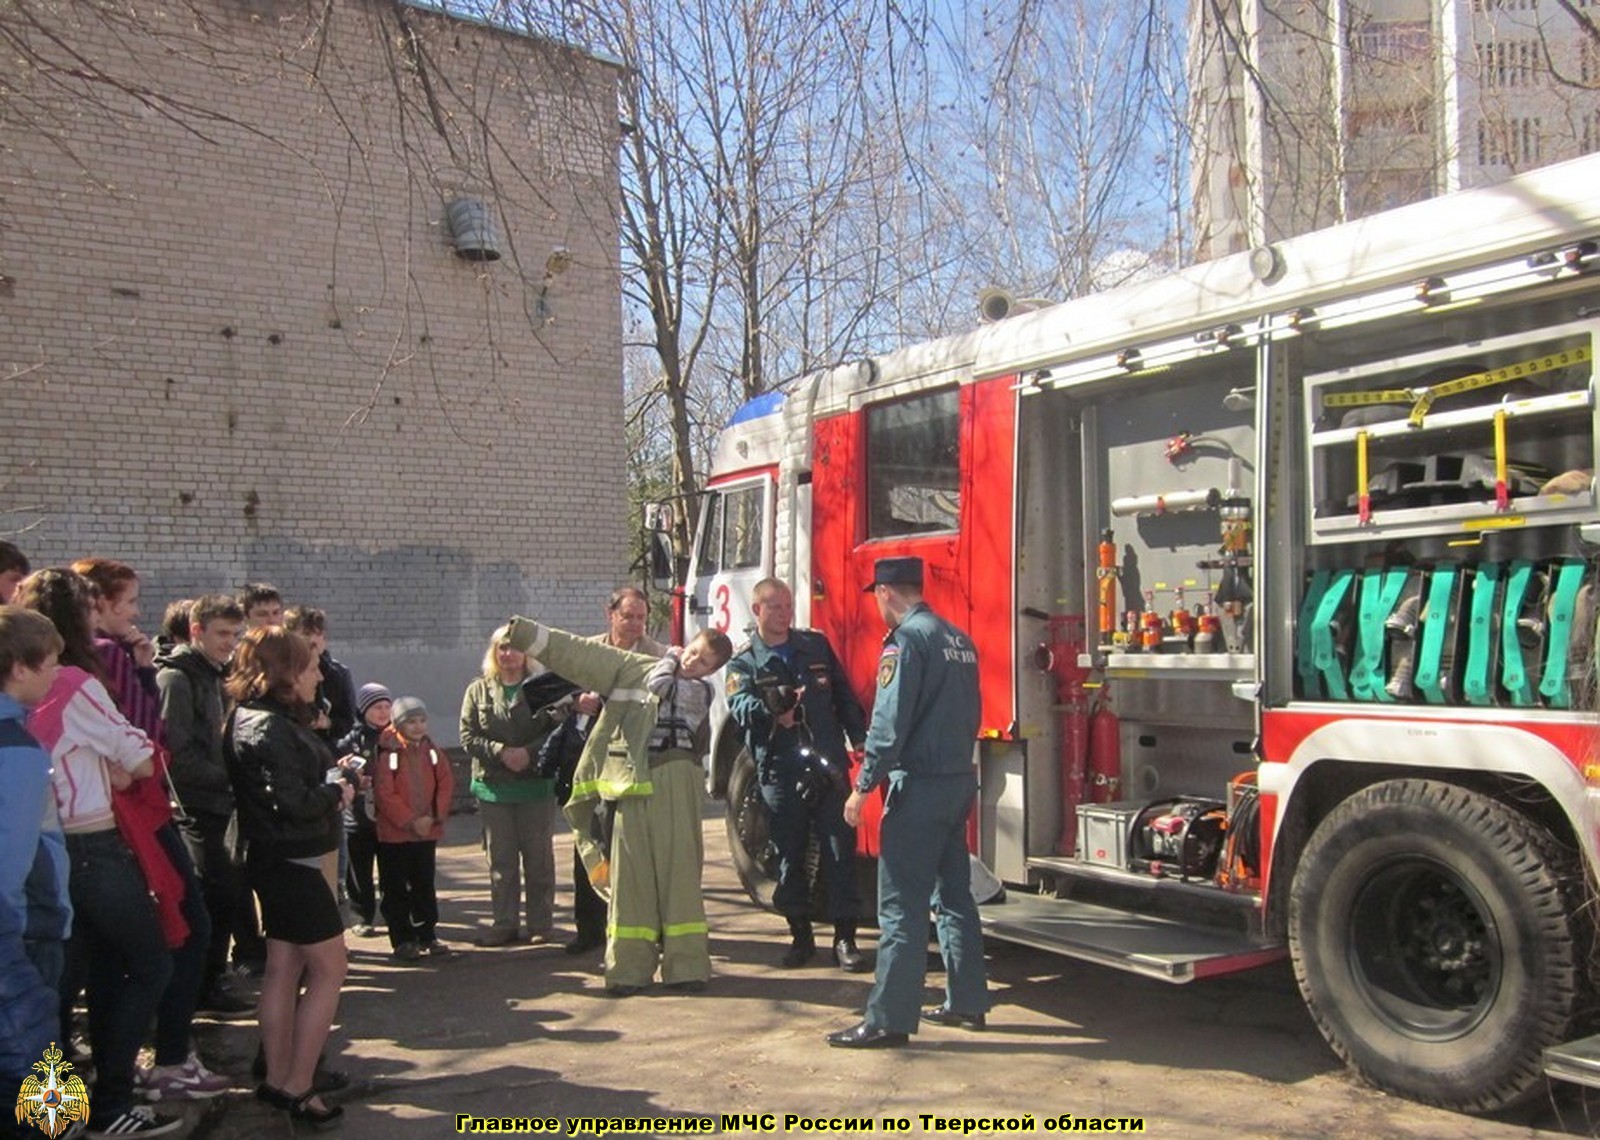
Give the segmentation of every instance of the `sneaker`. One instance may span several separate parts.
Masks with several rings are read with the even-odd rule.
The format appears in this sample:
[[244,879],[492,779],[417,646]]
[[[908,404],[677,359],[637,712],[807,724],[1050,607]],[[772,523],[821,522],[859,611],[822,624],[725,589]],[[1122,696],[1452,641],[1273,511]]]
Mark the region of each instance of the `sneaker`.
[[90,1047],[82,1035],[75,1034],[63,1049],[64,1059],[73,1066],[73,1070],[91,1089],[97,1076]]
[[179,1130],[183,1122],[181,1117],[160,1115],[147,1105],[138,1105],[130,1108],[106,1123],[91,1126],[84,1134],[89,1137],[158,1136]]
[[158,1065],[136,1072],[135,1087],[146,1100],[153,1102],[208,1099],[225,1093],[233,1085],[229,1078],[212,1072],[205,1067],[196,1054],[191,1053],[182,1065],[162,1066]]
[[420,946],[421,952],[429,956],[438,957],[448,957],[453,953],[452,948],[444,942],[434,939]]
[[196,1014],[216,1020],[237,1020],[254,1016],[256,1009],[255,1004],[220,986],[205,993],[200,997],[195,1010]]
[[401,943],[392,950],[392,957],[397,960],[410,962],[419,960],[422,955],[422,950],[416,943]]
[[350,928],[350,933],[356,937],[371,937],[376,930],[372,924],[365,922],[358,922]]

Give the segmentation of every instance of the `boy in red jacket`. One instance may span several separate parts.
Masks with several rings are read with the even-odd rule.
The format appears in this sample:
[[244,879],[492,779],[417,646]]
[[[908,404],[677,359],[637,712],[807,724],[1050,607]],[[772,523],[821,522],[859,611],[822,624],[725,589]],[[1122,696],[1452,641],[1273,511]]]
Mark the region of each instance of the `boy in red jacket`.
[[436,938],[438,910],[434,879],[437,840],[441,839],[453,792],[453,776],[447,756],[429,739],[426,708],[419,698],[406,696],[393,702],[391,725],[380,735],[371,774],[377,818],[378,862],[383,914],[396,960],[414,962],[424,955],[449,956],[450,948]]

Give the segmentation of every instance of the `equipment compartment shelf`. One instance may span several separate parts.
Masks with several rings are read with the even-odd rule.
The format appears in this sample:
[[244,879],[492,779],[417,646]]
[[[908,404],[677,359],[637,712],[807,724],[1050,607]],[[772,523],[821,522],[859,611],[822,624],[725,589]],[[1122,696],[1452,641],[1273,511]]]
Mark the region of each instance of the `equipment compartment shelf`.
[[1079,664],[1086,666],[1102,665],[1109,676],[1135,680],[1142,674],[1158,675],[1164,678],[1189,678],[1219,681],[1245,679],[1255,675],[1255,654],[1235,653],[1188,654],[1180,653],[1109,653],[1100,658],[1086,654],[1080,657]]
[[1308,537],[1311,544],[1383,540],[1591,521],[1596,507],[1595,341],[1600,324],[1584,321],[1393,358],[1306,377],[1307,477],[1312,499]]
[[1313,447],[1353,444],[1362,430],[1375,442],[1395,437],[1414,437],[1426,432],[1456,427],[1492,423],[1496,411],[1505,410],[1508,419],[1521,419],[1591,408],[1593,404],[1593,393],[1589,388],[1491,405],[1430,414],[1421,427],[1413,426],[1405,419],[1373,424],[1363,428],[1340,428],[1314,432],[1310,438]]
[[1590,519],[1594,516],[1595,496],[1592,491],[1573,494],[1557,494],[1512,498],[1505,512],[1494,511],[1492,501],[1428,507],[1376,510],[1369,522],[1363,523],[1355,513],[1316,517],[1312,526],[1322,537],[1380,538],[1402,533],[1434,532],[1441,530],[1469,533],[1531,525]]

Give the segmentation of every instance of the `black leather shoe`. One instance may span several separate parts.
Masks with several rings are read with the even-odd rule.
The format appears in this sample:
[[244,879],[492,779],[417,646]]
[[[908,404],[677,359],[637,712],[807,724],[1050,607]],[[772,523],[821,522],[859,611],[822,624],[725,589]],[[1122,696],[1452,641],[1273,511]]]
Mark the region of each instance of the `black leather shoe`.
[[643,986],[623,984],[607,984],[604,991],[610,997],[621,998],[635,996],[643,992]]
[[[319,1057],[313,1079],[313,1092],[318,1093],[329,1093],[343,1090],[350,1085],[349,1075],[340,1070],[327,1068],[324,1055]],[[263,1083],[266,1075],[266,1064],[263,1050],[259,1046],[250,1070],[254,1078],[263,1082],[262,1087],[271,1088]]]
[[909,1043],[909,1035],[903,1032],[892,1032],[870,1026],[864,1021],[850,1028],[827,1035],[826,1040],[831,1047],[867,1049],[903,1047]]
[[848,973],[865,973],[870,967],[866,958],[855,945],[853,940],[839,939],[833,945],[833,956],[836,966]]
[[603,937],[581,934],[570,941],[566,943],[563,949],[566,954],[575,956],[586,953],[603,946],[604,942]]
[[340,1106],[316,1108],[309,1103],[319,1094],[314,1089],[293,1100],[287,1111],[291,1121],[295,1123],[306,1123],[319,1130],[329,1128],[338,1124],[344,1114],[344,1109]]
[[255,1090],[255,1098],[272,1108],[283,1111],[289,1110],[294,1104],[297,1098],[262,1081]]
[[982,1014],[968,1014],[952,1011],[943,1005],[922,1010],[921,1019],[928,1022],[942,1026],[981,1030],[986,1026],[986,1017]]
[[795,969],[804,966],[816,955],[816,945],[812,925],[808,919],[789,916],[787,921],[791,936],[791,942],[780,961],[781,969]]

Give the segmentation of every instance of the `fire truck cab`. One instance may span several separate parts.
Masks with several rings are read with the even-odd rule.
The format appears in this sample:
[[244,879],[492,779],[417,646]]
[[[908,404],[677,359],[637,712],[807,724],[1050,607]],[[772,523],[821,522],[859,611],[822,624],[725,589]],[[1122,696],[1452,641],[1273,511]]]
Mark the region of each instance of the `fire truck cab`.
[[[1495,1111],[1538,1094],[1546,1071],[1585,1080],[1600,1069],[1588,1033],[1597,858],[1594,594],[1597,544],[1595,360],[1600,319],[1600,157],[1593,156],[1194,267],[1154,281],[1026,312],[957,335],[799,378],[744,409],[719,439],[684,596],[689,630],[710,625],[743,639],[753,584],[770,573],[794,586],[798,621],[826,632],[869,706],[882,625],[860,586],[880,556],[922,556],[930,604],[971,633],[979,649],[984,718],[973,752],[981,783],[973,851],[1012,890],[983,908],[987,934],[1179,983],[1288,958],[1313,1016],[1334,1051],[1374,1086],[1462,1111]],[[723,716],[707,763],[712,792],[727,797],[730,846],[752,896],[768,901],[771,862],[752,763]],[[858,841],[864,861],[877,851],[870,817]]]

